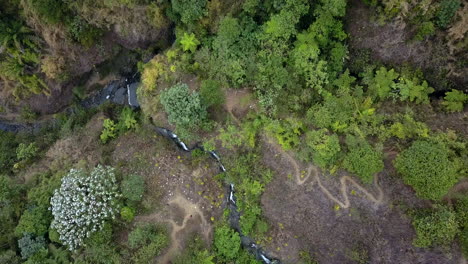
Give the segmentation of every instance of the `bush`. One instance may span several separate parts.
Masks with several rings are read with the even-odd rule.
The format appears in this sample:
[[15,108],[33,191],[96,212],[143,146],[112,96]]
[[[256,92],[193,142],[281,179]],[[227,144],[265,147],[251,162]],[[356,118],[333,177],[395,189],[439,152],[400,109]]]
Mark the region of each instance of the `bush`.
[[88,237],[93,233],[101,229],[106,219],[110,218],[114,218],[117,211],[117,206],[116,201],[120,195],[117,191],[118,187],[113,168],[109,167],[104,167],[99,165],[88,175],[82,170],[73,169],[62,179],[62,183],[59,189],[55,191],[51,201],[51,206],[52,214],[54,218],[51,225],[60,235],[60,240],[72,251],[76,249],[82,245],[84,239]]
[[40,236],[44,235],[48,230],[51,221],[51,217],[50,213],[46,207],[40,207],[36,206],[36,207],[24,211],[20,218],[17,226],[15,230],[15,234],[19,237],[24,233],[28,233]]
[[300,135],[302,134],[304,127],[301,121],[293,119],[288,119],[285,121],[280,121],[276,120],[272,121],[266,126],[266,130],[273,134],[277,140],[280,145],[286,150],[292,149],[298,145],[300,140]]
[[424,22],[419,26],[418,31],[414,38],[416,40],[421,41],[425,39],[426,37],[434,35],[435,31],[435,28],[433,23],[429,21],[428,22]]
[[22,258],[27,259],[42,249],[45,249],[46,243],[45,245],[45,240],[43,236],[34,237],[30,234],[25,233],[23,237],[22,238],[18,240],[18,245],[20,249]]
[[414,245],[418,247],[428,247],[436,245],[449,246],[458,232],[458,226],[454,212],[445,207],[440,206],[431,212],[417,212],[413,219],[413,225],[415,229],[417,237],[413,242]]
[[323,169],[328,169],[335,165],[338,160],[338,157],[341,151],[341,149],[338,136],[335,134],[328,135],[327,129],[321,129],[319,130],[311,130],[306,133],[306,143],[308,147],[311,150],[313,162],[318,166]]
[[467,256],[468,258],[468,195],[464,195],[457,200],[455,204],[455,209],[457,221],[459,223],[460,231],[458,238],[459,242],[462,252],[466,259]]
[[119,120],[117,126],[117,130],[121,133],[128,131],[128,130],[132,130],[136,129],[138,125],[137,116],[136,112],[132,110],[132,109],[128,107],[124,107],[121,112],[119,118]]
[[135,210],[133,208],[129,207],[123,207],[120,212],[120,215],[123,220],[127,222],[132,222],[135,216]]
[[34,12],[40,16],[46,23],[56,24],[60,22],[66,21],[67,14],[68,8],[63,0],[28,0],[29,5],[33,8]]
[[167,78],[167,66],[163,56],[157,55],[147,63],[143,65],[141,69],[142,73],[142,77],[141,78],[144,90],[144,91],[149,92],[156,90],[157,81],[162,77]]
[[189,242],[187,247],[185,247],[184,251],[174,259],[174,264],[185,264],[189,263],[210,264],[215,264],[214,260],[214,256],[205,248],[203,240],[200,236],[196,235]]
[[163,105],[168,116],[169,122],[185,128],[192,128],[197,127],[205,120],[207,115],[205,106],[201,102],[201,98],[197,92],[190,93],[188,86],[185,84],[178,84],[163,91],[160,98]]
[[21,143],[19,144],[17,150],[16,148],[17,158],[20,161],[28,161],[36,157],[39,149],[34,142],[27,145],[23,143]]
[[343,167],[347,170],[351,172],[356,174],[365,183],[372,183],[374,176],[374,174],[380,172],[384,167],[382,159],[382,154],[378,152],[368,143],[364,140],[357,142],[350,142],[351,140],[347,139],[349,151],[346,155],[343,161]]
[[0,263],[17,264],[21,263],[21,261],[19,257],[17,255],[15,251],[11,250],[7,250],[7,251],[0,252]]
[[212,80],[203,80],[201,83],[200,89],[200,93],[203,104],[207,107],[218,107],[224,104],[225,100],[225,96],[223,90],[221,89],[221,85],[218,81]]
[[0,173],[2,173],[9,172],[15,162],[16,156],[16,150],[18,143],[16,142],[16,138],[14,134],[9,132],[0,131]]
[[215,229],[214,240],[214,245],[218,255],[221,259],[229,261],[231,260],[235,260],[239,253],[241,242],[239,234],[232,229],[226,226],[222,226]]
[[150,224],[144,224],[146,225],[141,225],[134,229],[128,236],[128,244],[130,248],[136,250],[132,260],[136,263],[149,263],[156,256],[160,254],[162,250],[168,245],[169,240],[167,232],[164,228],[160,227]]
[[395,168],[403,177],[405,184],[409,184],[414,188],[418,196],[425,199],[440,200],[457,181],[457,167],[455,162],[451,161],[449,149],[444,145],[440,143],[435,143],[419,140],[413,143],[410,147],[399,154],[395,161]]
[[461,4],[462,3],[458,0],[443,0],[440,4],[438,10],[436,14],[436,22],[437,26],[441,28],[445,28],[451,23],[452,19],[456,13]]
[[463,92],[458,90],[452,89],[452,91],[446,93],[443,101],[442,104],[448,112],[458,112],[463,110],[464,104],[464,103],[468,101],[468,95]]
[[129,200],[129,201],[136,202],[141,201],[142,198],[145,191],[145,182],[142,176],[133,174],[129,174],[131,175],[126,176],[122,182],[121,185],[121,190],[123,197]]
[[47,77],[47,78],[56,80],[60,81],[64,81],[68,79],[69,76],[67,70],[66,58],[63,56],[57,56],[47,55],[42,58],[41,63],[41,70]]
[[79,17],[75,17],[69,25],[68,30],[70,35],[73,40],[88,48],[94,45],[99,38],[102,34],[101,30],[91,25],[84,20]]
[[202,17],[206,13],[205,8],[207,1],[205,0],[173,0],[171,2],[173,11],[180,16],[181,22],[189,26],[190,26],[197,20]]

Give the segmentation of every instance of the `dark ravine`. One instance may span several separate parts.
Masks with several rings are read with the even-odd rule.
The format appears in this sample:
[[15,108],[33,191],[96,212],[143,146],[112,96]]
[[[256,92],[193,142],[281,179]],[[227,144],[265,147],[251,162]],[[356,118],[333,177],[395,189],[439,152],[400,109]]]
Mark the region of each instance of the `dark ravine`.
[[[132,76],[111,82],[100,91],[93,95],[83,100],[79,104],[80,106],[87,109],[97,107],[106,102],[110,102],[121,105],[127,105],[135,109],[139,108],[139,104],[136,95],[136,90],[138,87],[138,74],[133,74]],[[224,204],[230,210],[229,221],[230,227],[240,234],[242,247],[259,260],[266,264],[281,264],[280,260],[273,258],[258,245],[249,237],[244,235],[239,224],[241,214],[237,207],[234,183],[226,183],[227,198]],[[170,140],[181,150],[185,152],[190,152],[197,149],[207,153],[218,164],[219,168],[222,173],[228,173],[221,161],[219,154],[215,151],[206,151],[200,143],[196,143],[194,146],[190,147],[185,143],[174,133],[170,130],[162,127],[155,126],[155,131],[162,136]],[[53,119],[47,122],[30,124],[10,123],[0,120],[0,130],[16,133],[25,131],[32,132],[39,130],[43,126],[52,124],[56,121]],[[65,110],[69,114],[77,109],[72,107]]]

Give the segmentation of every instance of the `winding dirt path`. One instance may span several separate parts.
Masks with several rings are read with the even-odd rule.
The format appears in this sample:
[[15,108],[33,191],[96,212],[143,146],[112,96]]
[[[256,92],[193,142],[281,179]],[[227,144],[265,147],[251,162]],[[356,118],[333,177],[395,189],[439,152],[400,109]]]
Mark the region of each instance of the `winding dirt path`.
[[276,151],[280,153],[290,162],[294,169],[296,177],[295,178],[296,184],[301,185],[307,182],[311,176],[313,171],[314,173],[313,180],[306,183],[312,186],[316,183],[324,194],[331,200],[342,208],[349,208],[351,205],[348,192],[348,183],[354,185],[365,197],[371,201],[377,206],[382,204],[384,199],[384,194],[382,189],[378,183],[378,173],[374,177],[374,184],[377,189],[377,195],[372,194],[368,190],[358,183],[351,177],[347,175],[340,177],[340,192],[343,200],[333,195],[322,183],[320,177],[319,169],[315,165],[310,165],[307,169],[307,174],[301,172],[300,167],[298,163],[288,152],[284,150],[275,142],[271,138],[267,136],[267,141]]
[[189,221],[195,219],[198,215],[201,220],[200,226],[202,235],[206,241],[208,241],[211,233],[211,227],[199,206],[185,198],[178,190],[173,197],[168,203],[170,205],[175,205],[183,210],[184,214],[182,224],[178,224],[174,219],[169,219],[161,212],[160,212],[145,216],[140,216],[136,218],[136,222],[152,222],[156,221],[161,222],[167,222],[171,227],[170,238],[171,236],[171,244],[167,251],[157,259],[157,263],[169,263],[172,257],[181,250],[181,245],[183,241],[183,237],[179,237],[179,233],[187,227]]

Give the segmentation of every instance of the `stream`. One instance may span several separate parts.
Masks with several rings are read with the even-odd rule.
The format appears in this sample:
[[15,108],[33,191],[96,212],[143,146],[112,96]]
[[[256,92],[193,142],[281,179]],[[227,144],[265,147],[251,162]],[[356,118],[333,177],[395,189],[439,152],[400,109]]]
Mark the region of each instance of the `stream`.
[[[123,105],[127,105],[134,109],[139,108],[136,92],[139,84],[137,74],[111,82],[101,90],[79,102],[80,106],[87,109],[97,107],[102,104],[109,101],[116,104]],[[229,224],[240,236],[242,245],[250,254],[254,255],[256,259],[261,261],[266,264],[278,264],[282,263],[278,259],[274,259],[249,237],[243,234],[239,223],[241,214],[237,207],[235,192],[235,187],[233,183],[226,183],[227,198],[224,204],[230,210],[229,219]],[[207,151],[198,143],[191,147],[179,139],[177,135],[170,130],[162,127],[154,126],[155,132],[164,137],[172,141],[181,151],[188,152],[198,149],[208,154],[217,164],[221,173],[228,173],[221,161],[220,157],[216,151]],[[55,120],[39,123],[32,124],[12,123],[0,120],[0,130],[16,133],[24,131],[29,132],[35,132],[45,125],[55,122]],[[73,107],[64,110],[68,113],[75,111]]]

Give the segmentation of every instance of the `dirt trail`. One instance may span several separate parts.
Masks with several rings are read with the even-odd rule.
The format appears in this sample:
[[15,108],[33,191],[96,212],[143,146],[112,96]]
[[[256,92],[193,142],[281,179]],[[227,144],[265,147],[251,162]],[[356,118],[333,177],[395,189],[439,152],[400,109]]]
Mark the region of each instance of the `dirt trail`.
[[169,223],[171,227],[170,238],[171,236],[171,244],[164,255],[160,256],[157,260],[157,263],[169,263],[172,257],[181,250],[181,246],[183,238],[179,237],[179,233],[187,227],[190,220],[196,220],[196,216],[199,216],[201,220],[200,226],[202,234],[206,241],[209,241],[211,231],[211,227],[199,206],[185,198],[178,190],[173,197],[168,203],[168,205],[174,205],[183,210],[184,214],[182,224],[178,224],[176,220],[172,219],[168,219],[166,215],[160,212],[145,216],[140,216],[136,218],[136,222],[152,222],[156,221]]
[[307,182],[307,181],[311,176],[313,170],[314,174],[313,179],[306,184],[312,186],[316,183],[320,188],[325,195],[331,200],[337,204],[342,208],[349,208],[351,204],[350,202],[349,195],[347,190],[348,186],[348,182],[353,185],[367,197],[371,201],[377,206],[383,203],[384,198],[384,194],[381,188],[378,183],[378,175],[376,174],[374,178],[374,185],[376,186],[378,194],[376,195],[371,194],[368,190],[358,183],[351,177],[347,175],[340,178],[340,192],[344,200],[342,201],[338,198],[333,195],[322,183],[320,177],[319,169],[315,165],[310,165],[307,169],[307,174],[301,173],[300,167],[297,161],[287,152],[282,149],[278,144],[274,142],[271,138],[267,137],[267,141],[276,151],[280,153],[290,162],[293,167],[295,171],[296,177],[296,184],[301,185]]

